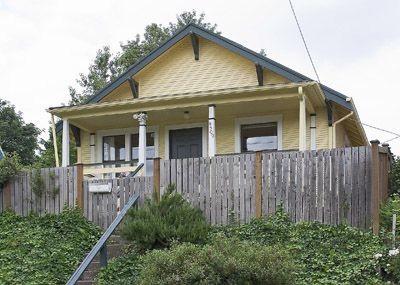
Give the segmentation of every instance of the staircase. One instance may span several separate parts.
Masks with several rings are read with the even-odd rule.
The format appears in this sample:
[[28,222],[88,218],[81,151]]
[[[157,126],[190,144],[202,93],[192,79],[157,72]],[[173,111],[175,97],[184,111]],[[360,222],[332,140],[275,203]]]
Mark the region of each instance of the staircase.
[[[100,259],[99,252],[84,272],[79,280],[76,284],[83,285],[90,285],[95,284],[95,280],[100,270]],[[107,242],[107,255],[109,260],[123,255],[123,248],[127,243],[121,236],[117,235],[111,235]]]

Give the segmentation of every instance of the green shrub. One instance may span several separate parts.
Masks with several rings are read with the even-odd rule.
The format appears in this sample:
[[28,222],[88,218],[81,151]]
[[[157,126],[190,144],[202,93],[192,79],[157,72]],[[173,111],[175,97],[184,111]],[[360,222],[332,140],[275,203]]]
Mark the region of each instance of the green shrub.
[[131,253],[112,260],[108,263],[107,267],[102,268],[97,277],[97,284],[102,285],[115,284],[122,285],[126,285],[135,284],[139,271],[140,267],[139,256],[137,253]]
[[0,284],[65,284],[68,279],[83,258],[99,238],[100,234],[100,229],[86,220],[78,210],[70,210],[66,209],[59,215],[46,215],[42,217],[31,215],[27,217],[21,217],[9,212],[5,212],[0,215]]
[[389,231],[391,231],[392,227],[392,222],[393,214],[397,214],[397,226],[400,226],[400,198],[399,194],[394,194],[389,197],[389,198],[384,205],[383,204],[380,210],[380,217],[381,227]]
[[5,184],[8,180],[14,176],[21,170],[21,166],[19,156],[16,154],[6,154],[4,158],[0,161],[0,188],[5,185]]
[[167,191],[162,197],[160,202],[150,201],[146,201],[144,206],[137,209],[131,209],[122,228],[122,235],[127,239],[134,242],[141,250],[149,249],[169,247],[172,241],[200,243],[204,241],[207,237],[209,227],[204,218],[200,210],[194,208],[178,194],[172,191]]
[[395,158],[391,167],[390,176],[390,188],[392,193],[395,193],[400,194],[400,156],[395,157]]
[[155,250],[148,253],[141,259],[142,267],[136,284],[156,284],[160,285],[179,284],[263,284],[267,285],[272,284],[276,285],[281,284],[293,284],[293,280],[295,267],[287,252],[283,251],[277,247],[264,246],[257,244],[241,241],[234,239],[228,239],[221,237],[216,237],[210,244],[203,246],[186,243],[185,244],[175,245],[169,250]]
[[278,213],[277,216],[267,219],[254,220],[248,224],[237,226],[220,227],[216,232],[222,232],[228,237],[235,237],[245,240],[259,242],[266,245],[275,245],[282,246],[291,251],[296,262],[300,267],[297,276],[297,284],[380,284],[381,280],[376,271],[380,262],[374,258],[374,254],[386,251],[385,247],[377,236],[343,225],[335,227],[316,223],[293,223],[288,220],[283,213]]

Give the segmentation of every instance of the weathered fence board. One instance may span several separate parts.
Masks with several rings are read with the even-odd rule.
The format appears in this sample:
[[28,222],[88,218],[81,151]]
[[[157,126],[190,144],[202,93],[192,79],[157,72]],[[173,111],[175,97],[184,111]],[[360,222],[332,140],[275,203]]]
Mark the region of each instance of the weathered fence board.
[[[84,199],[85,203],[84,214],[88,220],[92,221],[104,229],[106,229],[113,221],[120,210],[128,201],[131,196],[138,194],[139,196],[139,206],[143,205],[145,199],[151,199],[153,191],[153,177],[136,177],[134,178],[106,179],[87,180],[83,182]],[[89,192],[89,184],[97,184],[95,183],[104,184],[111,184],[111,190],[109,193]]]
[[[38,170],[25,171],[20,173],[12,179],[0,194],[0,212],[7,207],[22,216],[26,216],[33,212],[42,215],[47,213],[54,214],[60,213],[64,207],[75,207],[75,202],[77,189],[76,180],[77,171],[75,166],[64,168],[46,168]],[[4,197],[6,188],[8,192],[7,205],[5,205]]]
[[[132,195],[139,194],[139,205],[143,205],[146,198],[152,198],[154,191],[163,195],[170,184],[174,184],[178,192],[194,206],[200,209],[208,222],[214,225],[226,224],[234,222],[245,223],[257,215],[267,216],[273,214],[282,207],[293,221],[316,221],[333,225],[344,223],[364,229],[371,227],[372,219],[376,225],[378,207],[376,203],[381,203],[388,196],[388,172],[390,167],[387,153],[382,149],[377,149],[369,146],[326,150],[295,152],[273,152],[237,154],[203,158],[160,160],[159,173],[156,184],[153,177],[144,177],[92,180],[84,180],[82,188],[77,175],[84,175],[75,167],[41,169],[39,174],[43,182],[40,192],[32,185],[37,172],[31,171],[20,173],[0,193],[0,212],[9,207],[20,215],[27,215],[32,212],[42,215],[46,213],[59,213],[65,207],[74,207],[80,198],[84,215],[90,220],[104,228],[108,227],[121,209]],[[89,183],[111,183],[111,193],[89,192]],[[375,174],[378,179],[378,184],[372,175],[375,166],[379,168]],[[379,191],[373,190],[373,185],[377,185]]]
[[[278,208],[282,207],[293,221],[318,221],[323,223],[335,225],[345,223],[361,228],[368,228],[371,224],[371,176],[370,146],[349,148],[314,151],[263,153],[261,159],[262,177],[261,181],[262,185],[261,202],[261,213],[265,216],[275,213]],[[211,157],[196,160],[198,166],[193,167],[192,160],[173,159],[166,161],[161,161],[162,171],[160,186],[163,190],[171,183],[178,187],[180,193],[184,193],[184,197],[203,212],[207,220],[212,224],[226,224],[233,221],[242,222],[247,222],[255,216],[256,206],[256,182],[255,153]],[[199,199],[200,203],[195,203]]]

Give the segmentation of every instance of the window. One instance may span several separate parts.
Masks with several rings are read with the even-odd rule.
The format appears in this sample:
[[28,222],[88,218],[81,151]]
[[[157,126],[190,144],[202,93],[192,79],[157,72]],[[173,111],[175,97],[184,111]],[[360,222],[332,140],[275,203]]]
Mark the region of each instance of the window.
[[[155,135],[152,131],[151,133],[147,133],[146,138],[146,158],[150,159],[155,157]],[[138,159],[139,145],[139,134],[132,134],[131,137],[131,145],[132,147],[131,152],[131,156],[132,160]],[[148,175],[152,174],[153,166],[153,160],[147,160],[146,163],[146,174]]]
[[240,136],[241,144],[241,152],[255,151],[264,150],[278,150],[278,137],[277,122],[270,122],[272,123],[249,124],[245,125],[241,125],[241,138]]
[[125,159],[125,135],[119,135],[115,136],[107,136],[103,137],[103,162],[118,161],[124,161]]

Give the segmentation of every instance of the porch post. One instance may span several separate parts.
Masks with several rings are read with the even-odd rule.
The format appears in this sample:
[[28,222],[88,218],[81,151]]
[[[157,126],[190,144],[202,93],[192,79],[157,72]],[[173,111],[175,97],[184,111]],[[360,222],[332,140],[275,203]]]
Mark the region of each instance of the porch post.
[[63,124],[62,143],[62,167],[65,167],[69,165],[69,140],[70,142],[69,135],[69,123],[68,119],[63,119]]
[[302,151],[306,150],[307,146],[306,133],[306,98],[303,94],[299,92],[299,104],[299,150]]
[[146,172],[146,130],[147,114],[143,112],[141,113],[134,114],[133,118],[139,121],[139,148],[138,159],[139,164],[143,163],[144,164],[141,172],[145,174]]
[[96,162],[95,147],[95,133],[90,133],[90,153],[91,163],[95,163]]
[[214,105],[209,105],[208,132],[208,156],[210,157],[214,157],[216,153],[216,137],[215,118],[215,110],[216,106]]

